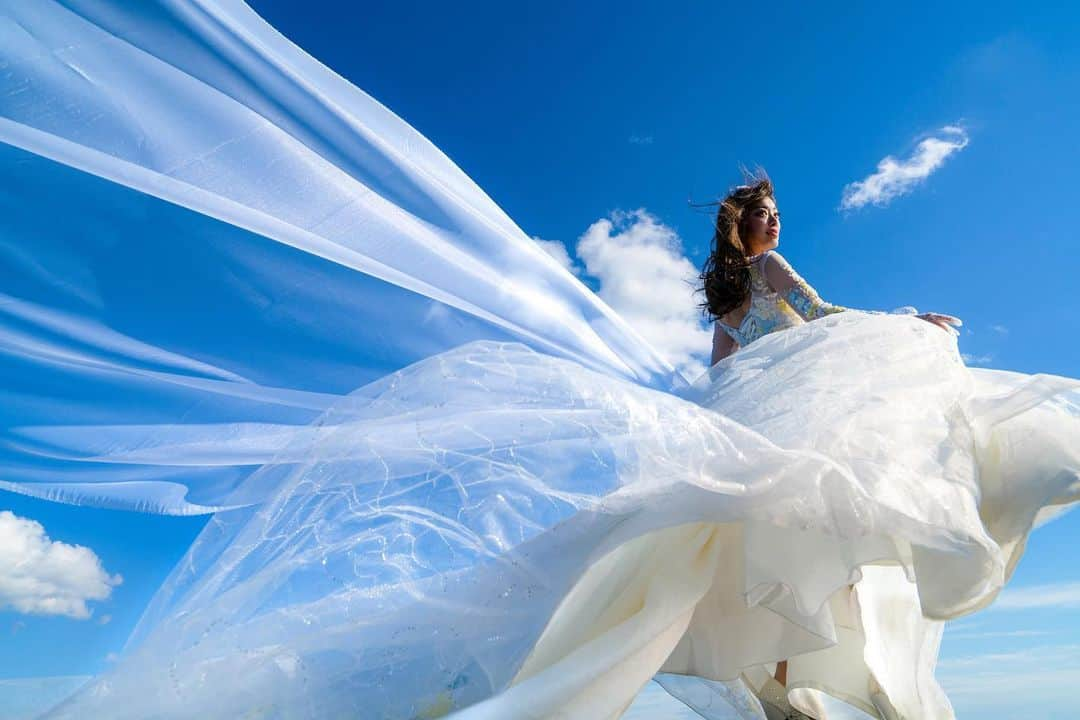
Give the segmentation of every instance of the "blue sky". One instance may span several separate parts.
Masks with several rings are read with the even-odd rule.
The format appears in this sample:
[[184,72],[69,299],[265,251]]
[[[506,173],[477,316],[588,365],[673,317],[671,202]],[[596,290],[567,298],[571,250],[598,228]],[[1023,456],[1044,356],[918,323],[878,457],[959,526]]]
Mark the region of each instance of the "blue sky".
[[[531,236],[559,243],[582,278],[631,319],[642,312],[618,285],[607,250],[620,241],[661,242],[669,252],[671,278],[705,260],[710,218],[687,201],[709,202],[739,181],[738,164],[765,166],[775,182],[784,224],[780,250],[827,300],[854,307],[886,309],[908,304],[958,315],[966,321],[960,347],[973,365],[1080,377],[1077,229],[1074,171],[1080,164],[1080,49],[1075,40],[1080,11],[1048,4],[880,7],[876,4],[726,3],[547,3],[259,2],[252,5],[283,33],[411,123],[458,163]],[[1074,513],[1036,532],[1001,606],[954,624],[945,635],[940,674],[962,717],[1071,717],[1063,692],[1080,681],[1080,575],[1073,550],[1080,537],[1080,516]],[[91,547],[110,576],[123,576],[106,600],[91,602],[89,619],[0,610],[0,678],[87,675],[107,668],[154,591],[205,522],[199,518],[169,518],[69,507],[3,494],[0,507],[41,523],[52,540]],[[660,339],[689,368],[703,331],[683,315],[668,324],[686,332]],[[846,189],[878,181],[898,191],[856,208],[841,209]]]

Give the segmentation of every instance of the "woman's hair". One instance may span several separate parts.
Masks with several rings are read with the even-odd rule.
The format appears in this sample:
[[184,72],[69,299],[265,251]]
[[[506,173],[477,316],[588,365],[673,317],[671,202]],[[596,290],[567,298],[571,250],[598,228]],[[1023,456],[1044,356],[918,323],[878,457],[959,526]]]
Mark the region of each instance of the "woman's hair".
[[699,276],[701,283],[697,290],[704,292],[705,300],[699,304],[704,314],[714,320],[742,305],[750,294],[751,288],[747,250],[740,233],[743,226],[744,211],[766,198],[774,197],[774,189],[771,181],[760,167],[755,173],[743,172],[746,183],[735,188],[722,200],[712,204],[717,206],[714,235],[711,252]]

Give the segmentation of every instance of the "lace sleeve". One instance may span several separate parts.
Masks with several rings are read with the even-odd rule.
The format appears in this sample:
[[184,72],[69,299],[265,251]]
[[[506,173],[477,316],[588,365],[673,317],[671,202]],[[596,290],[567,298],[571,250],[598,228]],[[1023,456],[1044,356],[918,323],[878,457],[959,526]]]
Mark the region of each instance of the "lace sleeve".
[[806,321],[817,319],[832,314],[847,311],[876,315],[894,314],[899,315],[911,315],[930,322],[955,335],[960,335],[956,328],[962,324],[961,320],[953,316],[939,313],[919,313],[914,307],[904,306],[887,313],[880,311],[849,308],[827,302],[805,281],[779,253],[769,252],[764,261],[763,273],[768,284],[790,307]]
[[764,273],[766,280],[772,289],[784,299],[803,319],[808,321],[847,310],[848,308],[830,303],[822,299],[817,293],[794,269],[780,254],[773,252],[765,259]]

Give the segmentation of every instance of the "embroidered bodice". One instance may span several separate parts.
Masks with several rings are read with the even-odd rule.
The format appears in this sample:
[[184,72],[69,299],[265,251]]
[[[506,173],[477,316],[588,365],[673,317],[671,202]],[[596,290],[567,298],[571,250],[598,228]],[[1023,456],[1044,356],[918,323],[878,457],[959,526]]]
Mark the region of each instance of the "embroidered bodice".
[[767,334],[792,327],[828,314],[845,311],[844,307],[828,303],[821,299],[811,286],[802,279],[779,253],[770,250],[752,259],[749,268],[751,287],[750,303],[746,314],[738,327],[733,327],[717,319],[715,333],[725,332],[742,347]]

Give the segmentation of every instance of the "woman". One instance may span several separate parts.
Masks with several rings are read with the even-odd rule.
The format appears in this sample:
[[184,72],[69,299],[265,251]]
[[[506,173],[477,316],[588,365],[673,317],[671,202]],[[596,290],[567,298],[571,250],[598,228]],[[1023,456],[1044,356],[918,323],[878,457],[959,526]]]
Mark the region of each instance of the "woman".
[[[740,185],[719,203],[713,249],[700,276],[706,300],[701,306],[714,321],[714,337],[711,362],[715,365],[740,349],[768,334],[794,327],[848,309],[824,301],[775,249],[779,246],[780,218],[771,181],[763,174],[747,177],[748,184]],[[777,661],[774,675],[758,684],[758,693],[769,718],[802,718],[809,717],[791,706],[787,698],[788,661]],[[915,315],[955,335],[961,320],[952,316],[935,313]],[[871,691],[877,711],[890,718],[889,701],[881,693],[875,679],[871,676]]]
[[658,670],[671,691],[694,703],[684,678],[698,678],[760,718],[745,682],[759,689],[773,662],[786,659],[790,702],[815,715],[816,692],[826,692],[885,717],[949,719],[951,711],[932,678],[940,622],[982,607],[1002,588],[1032,526],[1080,498],[1066,479],[1077,458],[1080,412],[1062,399],[1080,384],[1064,378],[967,371],[952,336],[913,318],[844,312],[748,341],[691,386],[617,315],[532,241],[449,159],[401,119],[279,35],[241,2],[142,2],[10,3],[0,8],[0,55],[14,91],[0,102],[0,164],[19,181],[2,193],[4,293],[0,307],[0,374],[8,384],[0,410],[0,487],[59,501],[213,518],[156,594],[117,662],[45,717],[84,719],[295,717],[617,718]]
[[[848,309],[823,300],[775,249],[779,244],[781,221],[771,180],[763,173],[746,177],[748,183],[737,187],[718,203],[712,251],[700,276],[706,300],[701,306],[714,322],[714,336],[711,359],[713,365],[760,337]],[[788,662],[777,662],[775,673],[760,689],[762,703],[769,717],[791,718],[808,717],[788,704],[786,691]],[[963,324],[956,317],[934,313],[915,315],[954,334],[953,327]]]
[[[702,306],[715,321],[712,364],[763,335],[847,309],[823,301],[779,253],[771,252],[778,246],[781,224],[771,181],[765,176],[737,188],[719,203],[712,252],[701,275],[706,299]],[[958,318],[934,313],[916,315],[952,333],[952,326],[962,324]]]

